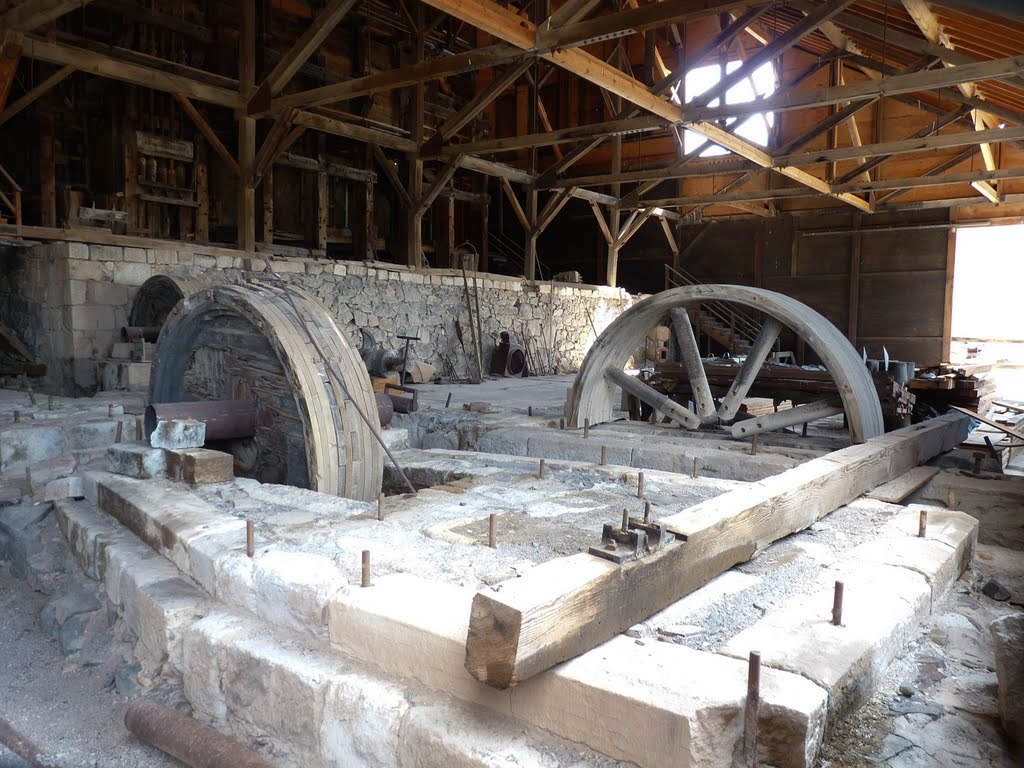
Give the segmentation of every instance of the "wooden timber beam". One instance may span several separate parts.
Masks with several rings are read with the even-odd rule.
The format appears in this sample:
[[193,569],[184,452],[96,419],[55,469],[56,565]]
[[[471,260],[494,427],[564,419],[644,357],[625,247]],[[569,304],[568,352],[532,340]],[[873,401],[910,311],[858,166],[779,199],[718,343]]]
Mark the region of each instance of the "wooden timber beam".
[[543,52],[588,45],[592,43],[623,37],[671,22],[683,21],[712,13],[722,12],[757,4],[762,0],[663,0],[662,2],[650,3],[563,26],[543,24],[536,29],[536,49]]
[[[675,163],[671,165],[645,169],[623,171],[619,174],[597,174],[564,177],[555,182],[559,185],[570,184],[581,186],[603,185],[617,182],[624,183],[644,181],[652,181],[659,182],[672,179],[711,176],[743,172],[757,166],[744,159],[737,159],[731,161],[705,162],[698,165],[694,163],[686,165]],[[539,178],[538,183],[539,188],[545,188]]]
[[250,178],[246,180],[248,185],[254,187],[258,185],[267,171],[272,167],[277,157],[283,150],[282,143],[291,132],[293,113],[290,111],[277,116],[256,154]]
[[367,143],[374,144],[405,152],[414,152],[417,148],[415,143],[407,138],[380,130],[369,128],[326,116],[302,110],[296,110],[293,120],[294,124],[303,126],[329,134],[335,135]]
[[[964,146],[986,142],[997,143],[1024,138],[1024,127],[1010,127],[1003,129],[969,132],[952,133],[864,145],[860,147],[845,147],[777,157],[776,162],[780,164],[803,166],[817,163],[911,153],[920,151]],[[859,166],[855,171],[858,175],[865,169]]]
[[74,66],[68,65],[61,68],[4,109],[0,114],[0,125],[2,125],[36,101],[76,71]]
[[244,106],[238,93],[221,87],[205,84],[192,79],[137,64],[116,60],[98,52],[27,36],[24,43],[23,56],[64,66],[70,65],[84,72],[172,94],[181,93],[190,98],[234,109],[240,109]]
[[773,61],[795,45],[829,19],[839,13],[855,0],[828,0],[824,4],[810,11],[798,22],[794,24],[772,42],[750,55],[742,65],[732,72],[724,74],[720,80],[709,89],[696,96],[695,102],[705,106],[715,100],[720,98],[734,86],[751,75],[758,68],[768,62]]
[[396,69],[382,71],[309,90],[277,97],[272,101],[270,112],[276,112],[288,108],[304,108],[343,101],[373,93],[380,93],[462,73],[515,62],[523,57],[523,50],[508,44],[497,44],[461,53],[434,58]]
[[591,202],[591,208],[600,230],[608,246],[614,245],[614,238],[612,235],[607,222],[600,207],[597,203]]
[[28,32],[54,21],[64,15],[73,11],[82,9],[93,0],[23,0],[16,3],[0,16],[0,29],[6,29],[24,32]]
[[534,235],[540,235],[552,223],[554,219],[568,201],[575,189],[570,187],[565,189],[557,190],[538,215],[536,224],[534,230]]
[[[544,58],[602,88],[633,103],[638,106],[673,123],[679,122],[683,117],[679,106],[651,93],[649,89],[637,80],[600,59],[578,48],[573,48],[544,54]],[[429,5],[454,16],[517,47],[527,50],[533,49],[536,26],[525,21],[514,12],[488,0],[423,0]],[[769,154],[751,142],[732,135],[717,124],[705,122],[691,124],[691,129],[729,150],[763,167],[772,167],[772,160]],[[825,195],[831,194],[828,183],[798,168],[782,167],[778,172]],[[873,209],[870,203],[854,195],[842,194],[834,197],[869,213]]]
[[1024,72],[1024,56],[1016,56],[953,68],[923,71],[834,87],[830,86],[805,90],[786,90],[752,102],[714,107],[702,107],[686,108],[684,116],[685,120],[695,122],[740,117],[767,111],[778,112],[827,106],[878,97],[926,91],[967,81],[990,79],[1000,74]]
[[[905,189],[919,188],[957,184],[975,184],[1010,179],[1024,178],[1024,167],[987,170],[979,170],[956,174],[945,174],[928,172],[919,176],[904,178],[888,178],[865,182],[836,185],[840,189],[862,192],[878,190]],[[976,149],[972,148],[949,161],[955,165],[967,159],[975,153]],[[944,163],[939,167],[945,167],[948,163]]]
[[425,144],[421,154],[425,156],[439,153],[442,145],[450,139],[492,102],[510,85],[531,67],[533,59],[525,59],[507,67],[504,71],[495,76],[489,85],[463,106],[457,113],[446,120]]
[[558,28],[576,23],[601,4],[602,0],[566,0],[558,9],[551,13],[550,17],[540,26],[546,28]]
[[412,207],[412,200],[405,186],[400,179],[396,166],[383,152],[377,144],[371,144],[374,158],[388,180],[391,187],[399,197],[406,208]]
[[191,102],[188,97],[181,93],[175,93],[174,97],[182,108],[233,174],[237,177],[241,177],[241,171],[237,161],[224,145],[216,133]]
[[747,561],[776,540],[807,527],[834,510],[960,443],[967,435],[968,419],[960,414],[948,414],[809,461],[760,482],[687,508],[656,521],[681,540],[670,542],[650,554],[620,565],[585,553],[541,563],[524,576],[478,592],[472,603],[466,647],[466,669],[478,680],[498,689],[507,689],[563,661],[574,658],[658,612],[736,564]]
[[422,198],[417,204],[415,208],[415,214],[421,216],[426,212],[454,175],[460,164],[461,155],[452,156],[439,174],[438,174],[429,190],[425,192]]
[[[962,163],[972,158],[979,150],[978,146],[973,146],[968,148],[956,156],[937,165],[925,172],[921,177],[927,177],[940,175]],[[882,205],[887,203],[906,192],[909,188],[901,187],[876,198],[876,205]]]
[[527,234],[531,231],[532,225],[523,208],[508,179],[504,177],[500,177],[500,183],[504,193],[523,229]]
[[631,118],[547,131],[541,133],[473,142],[468,142],[452,146],[448,151],[461,153],[486,154],[572,142],[599,136],[603,137],[642,133],[667,129],[669,125],[664,119],[653,115],[644,115]]
[[280,58],[272,70],[260,84],[246,107],[251,114],[268,109],[271,99],[278,94],[330,34],[355,4],[357,0],[330,0],[313,22],[303,32],[286,54]]

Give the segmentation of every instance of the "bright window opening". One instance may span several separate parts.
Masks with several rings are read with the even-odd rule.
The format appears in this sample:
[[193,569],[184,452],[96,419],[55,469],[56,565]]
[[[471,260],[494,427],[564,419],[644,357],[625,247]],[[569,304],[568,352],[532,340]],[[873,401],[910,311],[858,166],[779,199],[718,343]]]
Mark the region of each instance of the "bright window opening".
[[[725,96],[727,105],[751,102],[756,98],[769,96],[776,91],[776,75],[772,63],[766,63],[728,90]],[[765,112],[738,118],[727,118],[725,125],[729,127],[740,121],[735,134],[760,146],[767,147],[774,122],[774,112]],[[719,64],[693,68],[685,75],[685,91],[687,103],[702,103],[700,96],[721,82],[723,74]],[[690,153],[706,141],[703,135],[687,129],[684,133],[684,153]],[[699,155],[705,157],[727,154],[727,150],[717,145],[711,145]],[[739,60],[727,62],[726,73],[732,73],[744,64]],[[708,106],[715,107],[720,105],[720,99],[714,99]],[[673,101],[680,102],[678,91],[673,94]]]

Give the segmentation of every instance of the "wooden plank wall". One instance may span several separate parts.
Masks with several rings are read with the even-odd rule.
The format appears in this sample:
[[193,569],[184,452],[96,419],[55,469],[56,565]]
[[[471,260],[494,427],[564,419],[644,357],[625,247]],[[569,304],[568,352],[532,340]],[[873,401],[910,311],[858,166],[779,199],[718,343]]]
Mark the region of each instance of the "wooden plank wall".
[[[682,266],[703,281],[756,285],[792,296],[812,306],[847,334],[859,349],[866,347],[869,357],[881,357],[883,344],[893,359],[913,360],[920,366],[942,362],[949,213],[945,210],[866,216],[843,212],[789,216],[760,221],[744,217],[718,221]],[[684,231],[684,246],[691,233]]]

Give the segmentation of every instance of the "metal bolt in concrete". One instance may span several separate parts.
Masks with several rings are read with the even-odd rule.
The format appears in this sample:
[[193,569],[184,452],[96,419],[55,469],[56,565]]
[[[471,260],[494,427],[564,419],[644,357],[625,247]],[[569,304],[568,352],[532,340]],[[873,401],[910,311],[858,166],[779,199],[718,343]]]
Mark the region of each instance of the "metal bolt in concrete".
[[753,651],[749,654],[747,695],[744,714],[743,751],[743,768],[756,768],[758,761],[757,743],[760,694],[760,674],[761,660],[759,651]]
[[379,522],[384,520],[385,494],[381,493],[378,497],[377,512],[377,518]]
[[607,446],[601,446],[600,465],[603,466],[607,464]]
[[921,510],[919,518],[919,525],[918,536],[922,538],[926,537],[927,527],[927,510]]
[[757,444],[758,434],[753,435],[750,450],[750,455],[757,455]]
[[695,457],[693,460],[693,465],[692,478],[697,480],[699,473],[699,460]]
[[538,478],[543,479],[545,472],[545,459],[541,458],[539,461],[538,474]]
[[629,518],[627,509],[623,509],[622,514],[622,521],[621,530],[625,533],[628,529],[628,520]]
[[497,548],[496,536],[497,532],[497,517],[496,513],[490,513],[489,519],[488,546],[493,549]]
[[452,397],[452,393],[450,391],[447,396],[445,404],[445,408],[447,409],[450,405]]
[[651,504],[649,500],[645,500],[644,513],[644,522],[649,524],[651,517]]
[[584,433],[583,435],[585,439],[589,437],[590,422],[589,418],[584,418]]
[[248,558],[253,558],[255,550],[254,525],[253,520],[246,520],[246,550]]
[[371,586],[370,565],[370,550],[362,550],[362,560],[361,564],[362,568],[361,579],[361,587],[365,588]]
[[952,510],[956,508],[957,502],[957,495],[955,487],[949,487],[947,493],[947,505],[948,509]]
[[834,599],[832,613],[832,622],[834,626],[842,626],[843,595],[844,591],[844,583],[841,581],[835,581]]
[[644,474],[642,471],[638,473],[637,480],[637,497],[643,499],[645,494],[644,484],[645,486],[644,478]]

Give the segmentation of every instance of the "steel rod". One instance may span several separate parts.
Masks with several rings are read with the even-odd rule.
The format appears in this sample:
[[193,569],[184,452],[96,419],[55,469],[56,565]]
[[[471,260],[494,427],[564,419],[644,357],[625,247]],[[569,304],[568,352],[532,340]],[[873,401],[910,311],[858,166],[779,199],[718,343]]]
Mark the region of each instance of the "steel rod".
[[361,587],[366,588],[371,586],[370,550],[363,550],[361,556]]
[[254,524],[252,520],[246,520],[246,548],[247,556],[250,558],[254,557],[255,549],[255,545]]
[[206,426],[206,440],[211,441],[251,437],[255,435],[257,423],[257,408],[254,400],[225,400],[223,401],[203,401],[168,403],[153,403],[146,408],[144,418],[146,439],[151,436],[159,421],[190,419],[204,422]]
[[496,539],[497,535],[497,517],[496,513],[491,513],[489,516],[488,546],[493,549],[497,549],[497,543]]
[[832,622],[834,626],[842,626],[843,601],[844,593],[844,582],[840,581],[835,581],[833,609],[832,610]]
[[755,768],[758,764],[757,740],[760,697],[760,681],[761,659],[759,651],[752,651],[749,656],[747,696],[745,704],[744,717],[743,746],[743,761],[744,768]]
[[130,704],[125,714],[124,724],[136,737],[185,763],[193,768],[222,768],[227,765],[236,768],[272,768],[272,765],[248,747],[193,719],[155,701],[139,698]]

